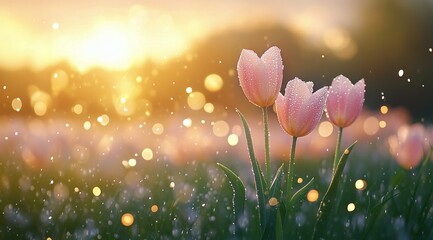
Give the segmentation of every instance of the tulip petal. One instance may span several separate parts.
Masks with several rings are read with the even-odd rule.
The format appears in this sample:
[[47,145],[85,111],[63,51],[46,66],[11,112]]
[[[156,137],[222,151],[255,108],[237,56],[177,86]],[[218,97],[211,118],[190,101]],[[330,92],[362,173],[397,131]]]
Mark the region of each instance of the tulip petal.
[[276,101],[276,110],[279,122],[283,129],[290,135],[298,137],[304,136],[310,133],[317,125],[322,115],[327,95],[327,86],[312,94],[313,88],[313,82],[305,82],[297,78],[295,78],[287,83],[285,93],[285,95],[279,94]]
[[298,120],[298,125],[303,127],[299,129],[299,136],[304,136],[310,133],[317,125],[322,117],[328,91],[327,92],[327,87],[323,87],[315,92],[303,105],[303,109],[301,117]]
[[346,127],[352,124],[356,119],[361,111],[364,100],[364,96],[365,84],[363,79],[359,81],[354,85],[350,82],[350,80],[342,75],[338,75],[333,81],[330,88],[326,106],[329,119],[336,125],[340,127]]
[[241,88],[249,101],[258,106],[263,107],[271,106],[274,102],[281,87],[282,77],[282,69],[283,69],[280,51],[277,47],[273,47],[267,50],[260,59],[253,50],[242,50],[241,55],[238,62],[237,69]]
[[283,65],[281,55],[281,50],[276,46],[270,48],[262,55],[261,60],[263,61],[267,74],[267,78],[260,83],[261,87],[260,89],[263,89],[263,96],[267,96],[266,102],[274,102],[279,91],[280,93],[283,76]]
[[257,105],[257,99],[261,98],[256,90],[260,87],[257,79],[263,79],[266,75],[266,71],[260,59],[254,51],[250,50],[243,49],[241,53],[238,63],[237,68],[240,84],[241,87],[248,100]]

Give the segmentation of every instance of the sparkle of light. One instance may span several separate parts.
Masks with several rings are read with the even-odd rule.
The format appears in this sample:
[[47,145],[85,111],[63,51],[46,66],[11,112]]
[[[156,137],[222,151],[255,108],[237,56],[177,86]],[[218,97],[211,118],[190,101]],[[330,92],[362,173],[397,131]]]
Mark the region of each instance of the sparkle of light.
[[218,120],[220,121],[216,121],[213,125],[213,128],[212,128],[214,135],[218,137],[222,137],[226,136],[229,132],[229,126],[227,122],[223,120]]
[[169,186],[170,188],[174,188],[175,187],[175,183],[174,182],[170,182]]
[[207,76],[204,81],[204,85],[207,90],[211,92],[216,92],[220,90],[223,86],[223,79],[217,74],[211,74]]
[[189,107],[194,110],[198,110],[202,109],[206,102],[206,99],[204,94],[200,92],[194,92],[190,93],[187,99],[187,102]]
[[379,122],[379,127],[381,128],[385,128],[387,124],[386,121],[382,120],[380,121]]
[[362,179],[358,179],[355,183],[355,188],[359,190],[364,190],[367,186],[367,185],[366,181]]
[[20,98],[14,98],[11,103],[12,109],[18,112],[21,110],[22,106],[22,102]]
[[143,159],[147,161],[151,160],[153,157],[153,153],[152,149],[148,148],[144,148],[146,149],[143,149],[142,154]]
[[189,94],[192,93],[192,88],[191,87],[187,87],[185,91],[187,91],[185,92]]
[[320,123],[318,129],[319,135],[322,137],[329,137],[333,132],[333,125],[328,121],[324,121]]
[[100,196],[101,192],[101,189],[100,188],[96,186],[96,188],[95,186],[92,190],[93,195],[97,197]]
[[347,206],[347,211],[350,212],[354,211],[355,209],[355,204],[353,203],[349,203]]
[[134,217],[133,215],[129,213],[126,213],[122,215],[121,220],[122,225],[126,226],[127,227],[131,226],[134,222]]
[[299,177],[297,180],[297,184],[298,182],[299,184],[303,182],[303,179]]
[[404,75],[404,70],[402,69],[401,68],[398,72],[398,76],[401,77]]
[[310,202],[316,202],[318,200],[319,196],[319,192],[317,190],[313,189],[311,190],[307,193],[307,200]]

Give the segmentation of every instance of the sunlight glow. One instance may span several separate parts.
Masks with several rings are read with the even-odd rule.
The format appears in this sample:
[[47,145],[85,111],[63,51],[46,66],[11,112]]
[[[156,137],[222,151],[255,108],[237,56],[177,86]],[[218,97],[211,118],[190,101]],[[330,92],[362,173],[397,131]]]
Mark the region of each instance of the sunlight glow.
[[118,23],[111,23],[104,23],[97,27],[91,35],[83,39],[77,47],[72,55],[73,60],[77,63],[78,68],[83,70],[95,64],[101,66],[114,69],[125,69],[131,66],[133,58],[133,50],[129,39],[132,38],[123,26]]

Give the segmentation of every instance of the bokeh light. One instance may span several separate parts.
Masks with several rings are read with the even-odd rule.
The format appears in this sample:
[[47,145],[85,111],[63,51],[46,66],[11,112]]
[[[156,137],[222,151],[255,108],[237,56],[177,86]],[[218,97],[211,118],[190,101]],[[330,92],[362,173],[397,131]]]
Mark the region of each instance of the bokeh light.
[[229,126],[227,122],[223,120],[218,120],[220,121],[216,121],[213,125],[212,132],[213,130],[214,135],[218,137],[222,137],[226,136],[229,132]]
[[313,189],[311,190],[307,193],[307,200],[310,202],[316,202],[318,200],[319,196],[319,192],[317,190]]
[[229,135],[227,140],[229,145],[232,146],[234,146],[238,144],[239,139],[237,135],[235,134],[231,134]]
[[131,226],[134,222],[134,216],[130,213],[124,213],[121,217],[121,222],[123,226],[127,227]]
[[192,126],[192,120],[189,118],[185,118],[182,122],[183,126],[188,127],[188,128]]
[[152,131],[155,135],[159,135],[163,134],[164,130],[164,126],[160,123],[155,123],[152,127]]
[[355,209],[355,204],[353,203],[349,203],[347,206],[347,211],[349,212],[353,212]]
[[107,114],[103,114],[97,117],[97,122],[101,124],[103,126],[107,126],[109,123],[110,119],[108,115]]
[[156,204],[155,204],[151,206],[151,212],[154,213],[158,212],[159,208]]
[[198,110],[202,109],[206,102],[206,100],[205,95],[200,92],[193,92],[191,93],[190,93],[187,99],[188,106],[193,110]]
[[146,149],[143,149],[142,154],[141,154],[143,158],[143,159],[147,161],[152,160],[153,156],[153,152],[152,149],[148,148],[144,148]]
[[274,206],[278,205],[278,203],[279,203],[277,198],[273,197],[271,197],[268,202],[269,205],[273,207]]
[[322,137],[329,137],[333,132],[333,124],[328,121],[324,121],[320,123],[318,129],[319,135]]
[[21,110],[22,106],[22,102],[20,98],[14,98],[11,103],[12,109],[18,112]]
[[204,111],[208,113],[212,113],[214,110],[214,105],[211,103],[206,103],[203,108],[204,108]]
[[367,182],[366,181],[362,179],[358,179],[355,183],[355,188],[359,190],[365,190],[367,186]]
[[364,132],[368,135],[375,135],[379,130],[379,121],[375,116],[371,116],[364,120],[363,126]]
[[381,105],[380,112],[383,114],[387,114],[389,109],[388,108],[387,106],[383,105],[382,107]]
[[96,187],[93,187],[92,191],[93,195],[97,197],[100,196],[102,191],[101,190],[98,186],[94,186]]
[[216,92],[220,90],[223,86],[223,79],[217,74],[211,74],[207,76],[204,81],[204,85],[207,90],[211,92]]

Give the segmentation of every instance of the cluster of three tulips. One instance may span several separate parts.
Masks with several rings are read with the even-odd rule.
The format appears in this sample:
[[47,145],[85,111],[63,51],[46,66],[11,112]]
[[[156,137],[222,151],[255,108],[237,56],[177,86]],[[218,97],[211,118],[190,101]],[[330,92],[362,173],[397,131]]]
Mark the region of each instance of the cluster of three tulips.
[[[339,128],[339,133],[333,167],[335,172],[336,165],[339,155],[342,132],[342,129],[352,124],[361,112],[364,100],[365,84],[363,79],[353,85],[348,78],[341,75],[336,77],[332,82],[331,87],[323,87],[313,93],[313,82],[305,82],[297,78],[289,81],[286,86],[284,95],[280,93],[283,77],[283,67],[281,54],[279,48],[274,46],[270,48],[260,57],[252,50],[242,50],[238,63],[237,68],[240,85],[245,95],[250,102],[257,106],[262,108],[264,113],[265,133],[265,145],[269,144],[267,128],[267,108],[271,106],[275,103],[275,108],[279,122],[284,131],[293,137],[291,157],[288,170],[291,171],[287,175],[293,178],[294,153],[297,138],[308,135],[318,124],[326,107],[327,116],[331,122]],[[266,179],[270,184],[269,161],[269,146],[266,146]],[[293,179],[288,179],[288,192],[290,190]]]

